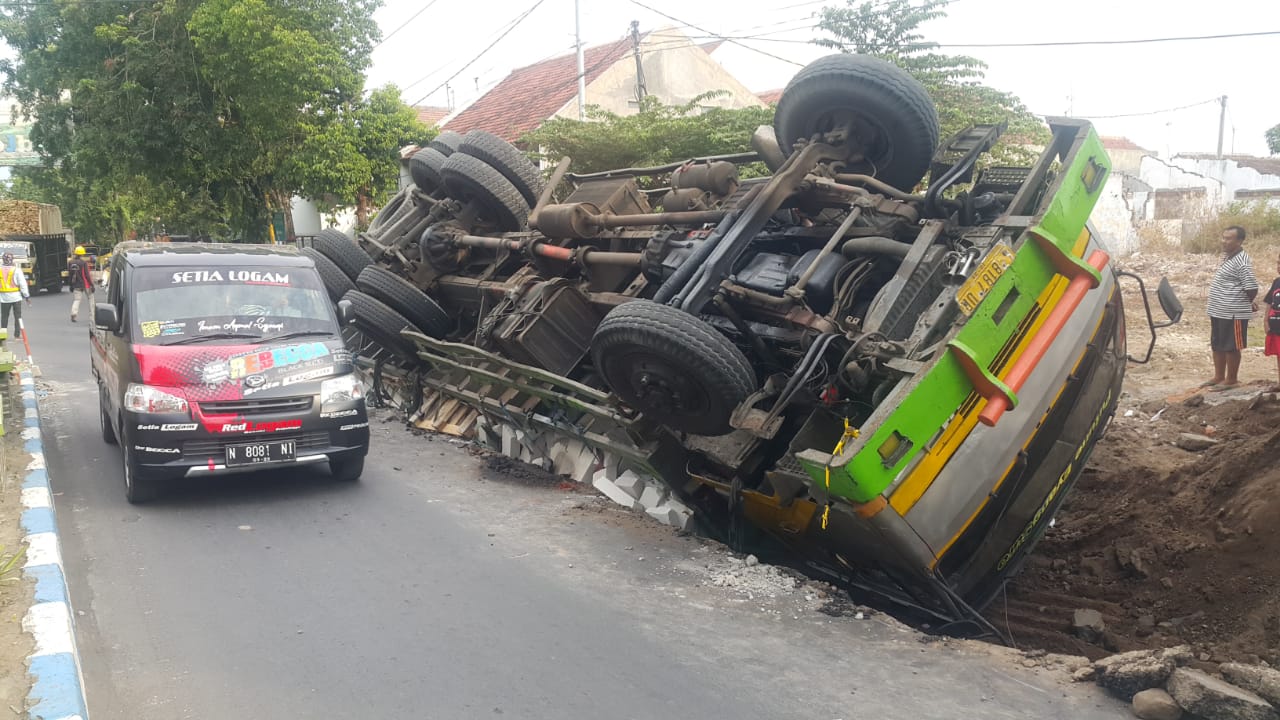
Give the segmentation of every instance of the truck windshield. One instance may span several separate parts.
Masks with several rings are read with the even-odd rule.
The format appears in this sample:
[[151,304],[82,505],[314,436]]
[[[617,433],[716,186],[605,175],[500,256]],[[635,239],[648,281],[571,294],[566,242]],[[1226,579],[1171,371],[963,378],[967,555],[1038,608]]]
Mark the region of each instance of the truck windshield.
[[251,341],[269,341],[277,337],[302,333],[337,333],[336,319],[318,275],[311,268],[234,266],[203,269],[168,268],[140,268],[134,274],[132,322],[134,342],[159,345],[190,342],[199,337],[236,337]]
[[13,254],[17,258],[27,258],[29,253],[27,244],[23,244],[6,243],[4,244],[0,244],[0,254],[7,252]]

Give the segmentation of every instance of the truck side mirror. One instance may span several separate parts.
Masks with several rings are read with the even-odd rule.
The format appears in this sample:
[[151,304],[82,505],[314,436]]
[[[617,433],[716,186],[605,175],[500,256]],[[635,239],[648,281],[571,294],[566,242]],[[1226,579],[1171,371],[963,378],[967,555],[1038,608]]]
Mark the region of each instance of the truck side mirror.
[[112,332],[118,332],[120,325],[116,306],[107,303],[102,303],[94,305],[94,323],[96,327]]
[[351,325],[355,319],[355,314],[353,304],[348,300],[344,299],[337,302],[337,312],[340,323],[343,326]]

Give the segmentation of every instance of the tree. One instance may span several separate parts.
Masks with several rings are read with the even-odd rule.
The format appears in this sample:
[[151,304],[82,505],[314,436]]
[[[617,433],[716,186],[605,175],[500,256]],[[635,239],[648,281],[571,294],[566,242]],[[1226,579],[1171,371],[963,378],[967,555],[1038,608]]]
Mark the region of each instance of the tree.
[[1025,145],[1042,145],[1050,139],[1046,126],[1012,94],[981,84],[986,64],[970,56],[938,53],[936,44],[925,40],[919,29],[925,22],[946,17],[945,8],[952,0],[925,0],[914,6],[910,0],[891,0],[884,2],[846,0],[845,6],[823,8],[819,13],[818,28],[835,37],[817,39],[814,43],[846,52],[870,55],[894,63],[919,80],[929,92],[938,111],[943,141],[971,125],[1009,121],[1005,138],[992,153],[994,162],[1028,162],[1034,155]]
[[711,92],[700,96],[683,105],[666,105],[652,95],[643,99],[637,114],[622,116],[591,105],[587,109],[588,122],[555,117],[522,137],[521,141],[531,147],[540,148],[542,155],[554,162],[566,155],[572,157],[574,172],[585,173],[618,168],[660,165],[701,156],[749,152],[749,138],[757,126],[771,123],[773,111],[771,107],[721,108],[702,108],[700,104],[723,93]]
[[6,73],[6,87],[33,122],[32,143],[65,173],[76,172],[76,188],[103,186],[142,194],[121,206],[175,211],[187,222],[201,222],[246,237],[260,237],[269,207],[286,209],[296,183],[281,167],[309,135],[341,117],[343,108],[360,101],[364,74],[377,28],[371,17],[377,0],[159,0],[153,4],[89,3],[27,3],[10,5],[0,17],[0,35],[17,54],[0,66]]
[[408,144],[424,145],[439,132],[435,128],[429,128],[419,121],[414,110],[403,102],[398,89],[389,85],[374,91],[365,99],[342,108],[337,119],[312,129],[286,163],[285,173],[304,196],[317,200],[324,209],[331,210],[338,206],[355,205],[358,227],[366,227],[370,208],[381,205],[396,188],[399,175],[398,150]]
[[1280,123],[1266,131],[1265,135],[1269,149],[1272,154],[1280,154]]

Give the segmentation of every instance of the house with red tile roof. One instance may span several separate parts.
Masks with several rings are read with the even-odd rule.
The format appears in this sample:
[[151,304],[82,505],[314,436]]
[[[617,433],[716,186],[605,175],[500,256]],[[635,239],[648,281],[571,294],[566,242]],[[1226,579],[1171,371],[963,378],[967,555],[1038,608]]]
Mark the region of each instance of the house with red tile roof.
[[[584,72],[587,103],[621,115],[636,113],[637,61],[643,75],[646,92],[669,104],[685,103],[709,91],[724,91],[723,95],[707,100],[707,105],[736,108],[765,104],[709,55],[717,43],[700,46],[679,30],[668,28],[641,34],[637,49],[630,37],[584,50]],[[475,129],[483,129],[514,142],[552,117],[578,118],[579,114],[576,54],[568,54],[516,69],[484,95],[441,125],[445,129],[463,133]]]
[[430,126],[434,125],[437,126],[453,111],[447,107],[429,106],[413,106],[417,115],[417,119],[424,124]]

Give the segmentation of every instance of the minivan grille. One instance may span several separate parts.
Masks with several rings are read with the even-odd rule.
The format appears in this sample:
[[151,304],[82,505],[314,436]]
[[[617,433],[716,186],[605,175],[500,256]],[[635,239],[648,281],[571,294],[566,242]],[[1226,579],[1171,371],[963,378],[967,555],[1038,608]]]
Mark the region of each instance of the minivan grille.
[[277,413],[297,413],[306,412],[311,409],[313,402],[313,396],[298,396],[290,397],[208,402],[198,403],[202,413],[219,415],[224,414],[231,414],[243,416]]
[[296,439],[299,456],[306,449],[316,449],[328,447],[330,443],[330,436],[327,430],[303,433],[273,433],[262,436],[247,437],[243,436],[228,436],[220,439],[186,441],[182,445],[183,458],[203,459],[209,456],[221,456],[226,446],[259,440],[268,440],[275,441]]

